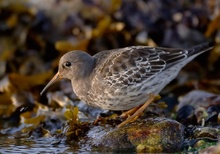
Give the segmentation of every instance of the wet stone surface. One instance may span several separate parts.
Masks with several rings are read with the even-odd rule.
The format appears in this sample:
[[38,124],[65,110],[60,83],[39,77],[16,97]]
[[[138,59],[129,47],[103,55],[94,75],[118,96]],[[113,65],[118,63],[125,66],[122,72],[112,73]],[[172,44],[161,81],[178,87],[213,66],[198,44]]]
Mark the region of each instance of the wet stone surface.
[[151,118],[147,119],[137,122],[131,123],[124,127],[120,128],[112,128],[109,126],[106,128],[100,126],[96,128],[91,129],[88,134],[89,139],[94,146],[104,149],[110,149],[118,151],[127,151],[150,152],[176,152],[180,150],[182,146],[184,140],[183,133],[184,128],[182,124],[174,120],[159,117],[157,118]]
[[[203,148],[210,146],[219,149],[220,145],[215,146],[219,138],[220,112],[220,73],[219,68],[220,64],[219,21],[219,5],[216,5],[216,1],[181,1],[146,0],[139,1],[135,0],[83,1],[67,1],[49,0],[46,4],[44,0],[24,0],[18,1],[0,0],[0,153],[81,153],[130,152],[156,152],[160,153],[173,152],[198,152],[203,149],[207,152],[212,148]],[[153,109],[154,113],[158,118],[147,116],[141,116],[137,121],[119,129],[115,127],[123,120],[115,117],[120,115],[121,111],[109,112],[88,106],[80,101],[74,93],[70,81],[64,80],[50,88],[40,97],[40,92],[56,72],[60,57],[70,50],[81,50],[93,55],[100,51],[136,45],[187,48],[210,40],[216,40],[216,45],[212,51],[205,53],[189,63],[167,87],[161,91],[162,101],[169,107],[160,109],[157,105]],[[92,124],[99,114],[104,120],[96,124]],[[191,91],[194,89],[199,89],[205,91]],[[185,146],[180,150],[183,141]],[[186,127],[183,134],[182,126]],[[159,118],[165,115],[167,118]]]

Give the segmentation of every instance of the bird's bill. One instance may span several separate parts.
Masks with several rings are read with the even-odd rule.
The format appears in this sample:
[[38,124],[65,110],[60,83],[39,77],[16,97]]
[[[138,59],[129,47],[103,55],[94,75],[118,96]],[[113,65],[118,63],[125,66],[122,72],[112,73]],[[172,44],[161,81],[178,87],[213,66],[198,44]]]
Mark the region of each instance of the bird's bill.
[[40,95],[41,95],[53,84],[61,80],[62,78],[59,73],[59,71],[50,81],[44,88],[41,92]]

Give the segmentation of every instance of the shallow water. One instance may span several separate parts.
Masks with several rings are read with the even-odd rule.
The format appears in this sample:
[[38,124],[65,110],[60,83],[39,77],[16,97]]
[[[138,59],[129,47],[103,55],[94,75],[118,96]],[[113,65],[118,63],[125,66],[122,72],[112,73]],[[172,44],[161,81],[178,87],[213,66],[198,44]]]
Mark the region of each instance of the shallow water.
[[31,139],[27,138],[23,139],[16,139],[13,137],[3,136],[5,137],[0,137],[0,152],[1,154],[8,153],[14,153],[18,154],[20,153],[24,154],[29,153],[35,154],[36,153],[68,153],[79,152],[83,152],[83,151],[75,149],[66,144],[62,143],[55,145],[54,145],[50,143],[54,142],[54,138],[47,138]]

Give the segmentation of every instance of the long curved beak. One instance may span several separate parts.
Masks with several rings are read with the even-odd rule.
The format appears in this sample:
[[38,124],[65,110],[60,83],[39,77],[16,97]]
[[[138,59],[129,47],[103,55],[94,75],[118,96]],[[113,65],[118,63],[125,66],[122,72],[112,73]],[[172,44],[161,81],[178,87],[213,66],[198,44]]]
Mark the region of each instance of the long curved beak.
[[61,80],[62,78],[59,73],[59,71],[50,81],[44,88],[41,92],[40,95],[41,95],[53,84]]

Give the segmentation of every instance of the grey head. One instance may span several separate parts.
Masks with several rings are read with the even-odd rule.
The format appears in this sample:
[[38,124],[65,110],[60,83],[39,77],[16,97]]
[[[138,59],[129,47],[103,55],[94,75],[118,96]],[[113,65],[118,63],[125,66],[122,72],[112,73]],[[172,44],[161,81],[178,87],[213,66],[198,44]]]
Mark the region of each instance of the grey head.
[[75,51],[71,51],[67,53],[62,56],[59,62],[58,72],[57,73],[50,81],[45,87],[40,94],[42,95],[46,89],[56,82],[60,81],[60,80],[65,78],[70,80],[73,82],[77,82],[77,80],[82,79],[83,79],[89,76],[93,69],[95,64],[95,59],[91,56],[85,52],[77,50]]

